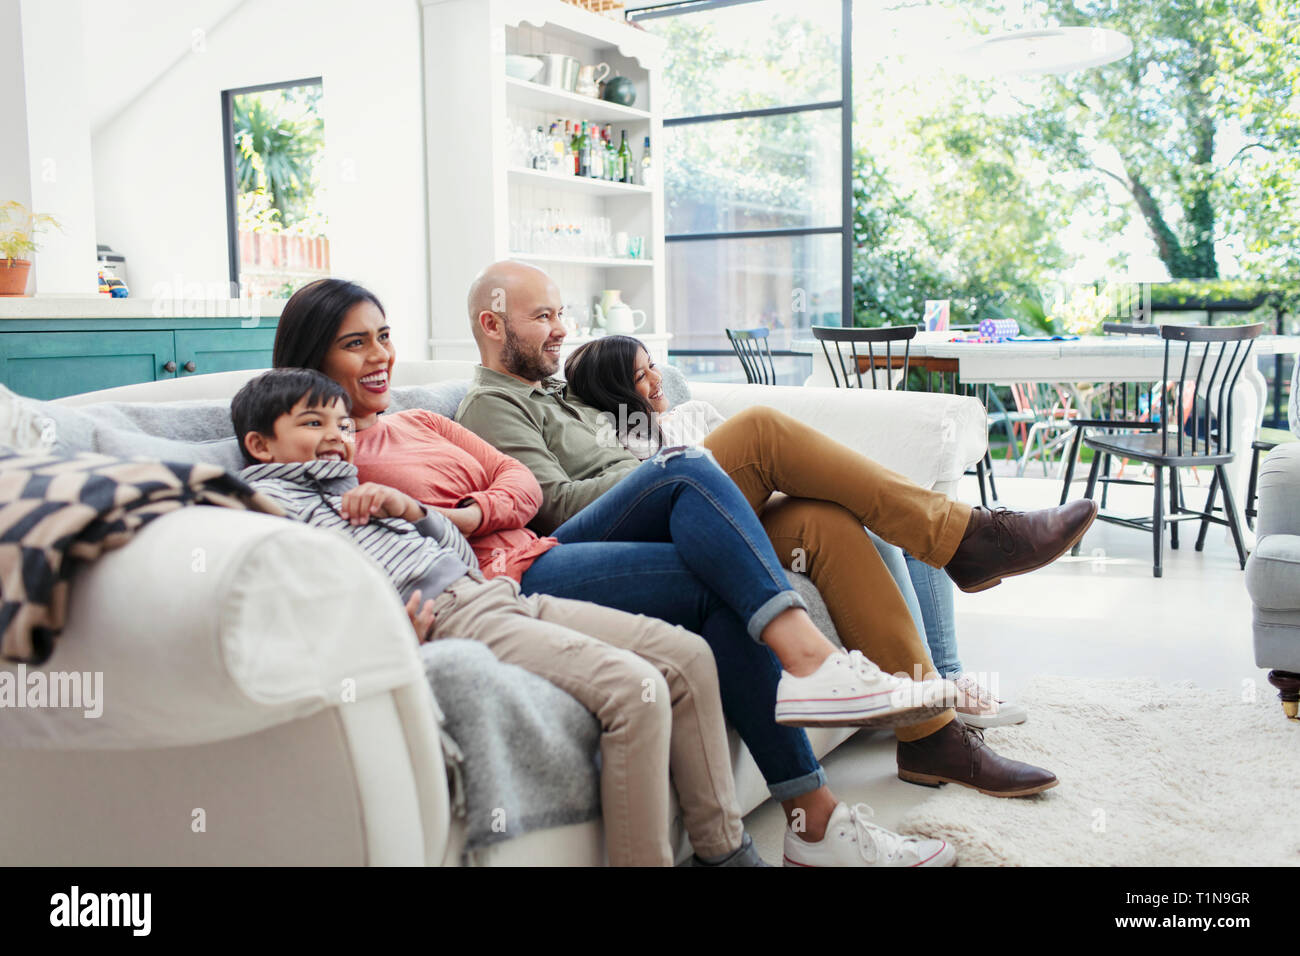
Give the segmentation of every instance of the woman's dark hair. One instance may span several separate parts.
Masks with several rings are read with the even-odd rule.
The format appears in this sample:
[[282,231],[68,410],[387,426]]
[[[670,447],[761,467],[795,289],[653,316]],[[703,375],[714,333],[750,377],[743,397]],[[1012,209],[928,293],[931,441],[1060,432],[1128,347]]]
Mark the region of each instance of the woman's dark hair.
[[245,446],[244,439],[248,433],[255,432],[268,437],[275,436],[275,422],[283,415],[289,414],[298,403],[305,400],[309,406],[330,404],[341,400],[347,412],[351,413],[351,398],[341,386],[319,371],[301,368],[280,368],[267,371],[246,383],[233,398],[231,405],[231,417],[239,447],[247,465],[257,463]]
[[326,354],[336,338],[338,330],[349,310],[360,302],[370,302],[385,315],[382,305],[374,294],[356,283],[336,278],[325,278],[310,283],[297,290],[285,305],[278,323],[271,364],[276,368],[294,368],[321,369]]
[[611,414],[616,420],[620,442],[624,440],[633,415],[639,412],[647,426],[646,435],[659,436],[657,416],[652,407],[635,389],[635,371],[638,354],[648,349],[637,338],[621,335],[607,335],[580,346],[565,362],[565,378],[572,393],[579,399],[599,411]]

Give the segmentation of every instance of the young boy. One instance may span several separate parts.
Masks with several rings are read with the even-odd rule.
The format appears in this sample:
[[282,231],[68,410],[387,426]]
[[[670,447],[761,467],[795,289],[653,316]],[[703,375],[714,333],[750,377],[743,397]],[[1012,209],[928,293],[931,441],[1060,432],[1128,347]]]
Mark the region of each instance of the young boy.
[[[452,636],[480,640],[502,660],[536,673],[572,695],[601,722],[601,801],[608,856],[613,865],[672,865],[668,818],[670,770],[698,864],[741,866],[764,865],[743,830],[736,799],[714,661],[703,638],[655,619],[550,596],[523,597],[509,575],[485,581],[467,541],[443,514],[388,486],[358,483],[354,465],[349,396],[339,385],[317,371],[277,368],[249,381],[232,400],[232,419],[248,466],[240,477],[276,500],[292,518],[348,535],[384,568],[401,596],[420,641]],[[420,605],[421,593],[433,598]]]

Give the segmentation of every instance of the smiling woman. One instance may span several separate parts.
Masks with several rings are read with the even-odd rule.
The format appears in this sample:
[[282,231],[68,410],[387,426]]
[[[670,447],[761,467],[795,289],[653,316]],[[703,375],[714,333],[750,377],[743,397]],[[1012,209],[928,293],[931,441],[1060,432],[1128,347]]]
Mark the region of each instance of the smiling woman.
[[273,354],[273,367],[298,367],[320,370],[342,385],[351,398],[356,429],[368,429],[388,406],[391,371],[396,357],[390,338],[390,327],[381,303],[372,293],[358,285],[343,280],[322,279],[303,287],[286,304],[279,322]]

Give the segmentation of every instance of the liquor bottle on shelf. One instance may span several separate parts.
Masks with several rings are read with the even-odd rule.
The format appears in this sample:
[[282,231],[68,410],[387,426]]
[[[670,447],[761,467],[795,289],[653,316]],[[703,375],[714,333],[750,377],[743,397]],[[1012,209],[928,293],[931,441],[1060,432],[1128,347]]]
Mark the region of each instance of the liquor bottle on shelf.
[[564,162],[566,155],[566,141],[559,132],[558,121],[550,124],[547,139],[549,149],[548,158],[548,172],[558,172],[564,168]]
[[580,175],[580,139],[577,122],[573,123],[571,131],[569,121],[566,121],[566,132],[569,132],[569,154],[571,161],[571,166],[565,170],[575,175]]
[[625,183],[632,183],[634,178],[634,171],[632,153],[627,140],[627,130],[622,130],[621,135],[621,142],[617,152],[618,160],[617,169],[619,174],[618,181]]
[[612,130],[608,123],[603,130],[603,134],[606,157],[605,172],[605,179],[609,181],[619,181],[617,150],[612,141]]
[[578,170],[578,176],[588,177],[592,176],[592,155],[593,155],[591,138],[588,133],[587,124],[583,121],[578,139],[578,151],[579,155]]
[[653,186],[655,173],[651,150],[650,138],[647,134],[644,139],[643,151],[640,163],[640,183],[644,186]]
[[530,138],[529,154],[530,168],[537,170],[544,171],[548,168],[548,149],[543,126],[538,125]]
[[605,179],[605,152],[601,129],[597,124],[593,123],[588,127],[592,142],[590,177],[597,179]]

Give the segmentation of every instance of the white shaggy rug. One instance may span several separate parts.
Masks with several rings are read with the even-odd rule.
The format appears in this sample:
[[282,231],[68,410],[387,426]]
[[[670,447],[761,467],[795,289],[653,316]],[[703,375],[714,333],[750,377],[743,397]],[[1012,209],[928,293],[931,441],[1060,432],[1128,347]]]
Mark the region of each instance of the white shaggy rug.
[[1138,679],[1108,681],[1038,676],[1020,698],[1031,714],[1025,725],[987,730],[985,740],[1001,754],[1052,769],[1061,783],[1034,798],[996,799],[949,784],[906,815],[898,830],[946,839],[958,850],[958,865],[1095,866],[1300,865],[1300,722],[1286,720],[1272,688],[1248,695]]

